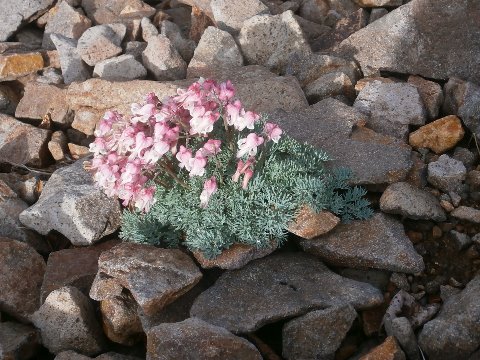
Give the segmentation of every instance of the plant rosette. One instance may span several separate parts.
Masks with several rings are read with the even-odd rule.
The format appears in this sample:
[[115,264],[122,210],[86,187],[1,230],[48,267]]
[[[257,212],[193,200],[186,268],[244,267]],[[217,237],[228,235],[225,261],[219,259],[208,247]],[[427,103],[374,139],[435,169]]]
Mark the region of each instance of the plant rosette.
[[144,103],[131,105],[131,115],[125,116],[115,111],[107,112],[95,131],[95,141],[89,146],[94,158],[88,165],[96,183],[109,196],[117,196],[125,207],[120,237],[124,240],[161,246],[177,246],[181,244],[206,259],[212,260],[237,243],[262,249],[277,247],[286,239],[288,227],[303,207],[307,206],[317,212],[327,210],[341,217],[343,221],[368,218],[372,213],[362,188],[348,186],[350,172],[346,169],[327,170],[325,164],[329,159],[325,153],[307,144],[302,144],[284,134],[279,126],[256,113],[245,109],[240,100],[235,98],[235,90],[230,80],[219,84],[212,80],[201,79],[186,89],[177,89],[177,95],[160,100],[152,93],[147,95]]

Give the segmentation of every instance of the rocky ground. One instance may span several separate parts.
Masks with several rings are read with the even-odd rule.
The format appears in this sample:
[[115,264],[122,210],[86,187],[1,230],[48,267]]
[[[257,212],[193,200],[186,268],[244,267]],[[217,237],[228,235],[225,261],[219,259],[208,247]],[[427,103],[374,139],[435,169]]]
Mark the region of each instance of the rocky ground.
[[[479,154],[480,110],[480,3],[472,0],[243,0],[58,0],[0,0],[0,133],[0,359],[338,359],[480,359],[480,175]],[[290,241],[282,248],[261,250],[236,245],[212,262],[181,249],[164,249],[118,241],[121,209],[118,202],[101,194],[81,165],[97,123],[107,108],[124,111],[152,90],[161,98],[192,82],[200,76],[232,81],[246,107],[267,114],[289,134],[329,152],[333,165],[350,167],[354,174],[353,183],[365,186],[376,213],[371,220],[342,224],[330,213],[315,215],[305,209],[291,229]]]

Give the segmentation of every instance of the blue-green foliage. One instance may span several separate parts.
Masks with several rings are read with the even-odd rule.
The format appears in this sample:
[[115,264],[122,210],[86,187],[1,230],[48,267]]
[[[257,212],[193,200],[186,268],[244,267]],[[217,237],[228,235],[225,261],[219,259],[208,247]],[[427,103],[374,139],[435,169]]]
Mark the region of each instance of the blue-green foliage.
[[124,211],[121,237],[130,241],[166,246],[173,246],[182,241],[190,250],[201,251],[206,258],[213,258],[235,243],[254,245],[260,248],[270,246],[272,242],[280,244],[286,239],[288,223],[293,219],[301,206],[307,204],[316,211],[328,210],[338,215],[346,222],[356,219],[366,219],[372,215],[369,203],[363,196],[367,193],[364,189],[347,185],[352,173],[347,169],[326,170],[325,163],[329,160],[326,154],[307,144],[302,144],[284,135],[277,144],[273,143],[258,156],[258,162],[255,166],[255,177],[249,182],[247,190],[243,190],[240,183],[233,182],[231,177],[237,165],[232,160],[235,149],[225,149],[206,167],[206,178],[216,176],[218,183],[218,191],[212,195],[205,210],[199,207],[199,196],[203,188],[204,178],[195,177],[189,178],[185,171],[180,171],[179,179],[186,183],[186,187],[180,186],[167,177],[159,178],[168,188],[157,185],[156,202],[148,214],[142,214],[128,211]]

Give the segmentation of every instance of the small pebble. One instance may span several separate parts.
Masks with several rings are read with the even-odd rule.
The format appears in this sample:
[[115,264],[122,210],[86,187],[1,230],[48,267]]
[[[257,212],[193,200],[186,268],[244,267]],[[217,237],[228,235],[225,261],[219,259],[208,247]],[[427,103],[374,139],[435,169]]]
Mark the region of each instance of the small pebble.
[[432,229],[432,234],[433,238],[440,238],[442,235],[443,234],[441,228],[438,226],[434,226]]

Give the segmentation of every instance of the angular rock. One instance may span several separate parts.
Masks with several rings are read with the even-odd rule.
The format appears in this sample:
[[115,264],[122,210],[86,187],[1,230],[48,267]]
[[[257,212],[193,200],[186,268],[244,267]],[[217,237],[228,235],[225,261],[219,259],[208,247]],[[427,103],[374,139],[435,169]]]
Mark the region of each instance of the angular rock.
[[102,321],[105,334],[111,341],[125,345],[130,346],[141,340],[143,336],[142,324],[137,313],[137,305],[131,295],[124,294],[112,298],[100,301],[100,310],[102,314]]
[[454,210],[449,214],[455,218],[461,220],[468,221],[473,223],[480,224],[480,210],[470,207],[464,206],[460,206]]
[[73,164],[56,170],[47,182],[37,203],[20,214],[20,222],[44,235],[48,234],[52,230],[56,230],[68,238],[74,245],[81,246],[90,245],[117,230],[120,225],[121,210],[118,200],[106,196],[99,188],[94,185],[92,176],[83,169],[81,160]]
[[441,154],[453,148],[463,137],[465,133],[460,120],[457,116],[451,115],[432,122],[419,128],[419,129],[409,134],[409,144],[416,149],[421,148],[429,148],[437,154]]
[[152,17],[155,13],[155,9],[144,2],[140,0],[82,0],[82,6],[89,18],[92,19],[95,24],[109,24],[119,22],[130,22],[134,19],[140,19],[144,17]]
[[233,2],[226,0],[211,0],[210,5],[214,20],[219,28],[232,34],[237,34],[247,20],[257,15],[269,14],[270,12],[267,6],[259,0],[246,0],[241,3],[237,2]]
[[304,314],[310,310],[348,303],[358,309],[371,307],[382,302],[382,295],[377,289],[369,285],[344,278],[332,272],[317,259],[307,254],[299,253],[285,253],[271,256],[251,262],[241,269],[226,272],[222,274],[215,284],[204,292],[195,300],[190,313],[192,317],[198,317],[212,324],[223,327],[235,333],[245,333],[254,331],[265,325],[279,320]]
[[11,86],[0,84],[0,112],[10,115],[14,115],[17,106],[20,100],[20,95]]
[[354,96],[354,88],[350,79],[347,75],[342,72],[333,72],[321,76],[317,79],[307,85],[304,90],[308,101],[314,103],[322,100],[328,97],[333,97],[341,95],[351,98]]
[[147,334],[147,360],[163,359],[165,360],[184,359],[191,358],[193,353],[196,360],[205,360],[209,359],[214,360],[232,359],[239,360],[260,360],[262,357],[254,345],[242,338],[234,335],[222,327],[216,326],[196,318],[191,318],[182,322],[176,323],[158,325],[150,330]]
[[[480,101],[480,86],[476,84],[453,77],[446,83],[444,87],[445,101],[443,105],[443,111],[448,114],[458,115],[469,129],[476,134],[480,134],[480,127],[478,119],[480,115],[480,109],[478,105]],[[477,82],[480,83],[480,78]]]
[[142,54],[145,49],[146,49],[147,45],[147,43],[138,41],[128,41],[124,46],[124,54],[127,55],[131,55],[139,62],[143,61],[142,60]]
[[0,162],[5,162],[24,165],[30,165],[40,167],[48,163],[48,153],[47,144],[50,137],[51,131],[42,129],[23,123],[8,115],[0,114]]
[[[115,109],[124,114],[130,113],[131,103],[141,101],[147,93],[154,91],[161,100],[166,96],[175,96],[177,87],[188,87],[193,80],[178,82],[163,82],[134,80],[128,82],[111,82],[99,79],[92,79],[83,83],[71,85],[68,90],[67,100],[69,105],[75,112],[75,118],[72,127],[83,132],[88,135],[92,135],[96,125],[108,109]],[[248,66],[213,72],[203,76],[217,79],[217,81],[225,81],[230,79],[236,88],[238,96],[246,108],[254,108],[258,112],[272,112],[276,109],[283,109],[290,111],[302,108],[308,105],[304,95],[297,81],[292,77],[282,77],[276,76],[264,68],[257,66]]]
[[71,154],[71,158],[77,160],[88,156],[91,155],[91,154],[88,147],[79,145],[73,143],[69,143],[67,144],[70,154]]
[[80,82],[84,81],[90,77],[90,71],[87,66],[82,60],[81,56],[77,49],[77,40],[67,38],[61,35],[53,34],[50,37],[56,48],[58,50],[62,72],[65,84],[69,84],[73,82]]
[[191,19],[191,25],[189,34],[189,38],[197,43],[200,39],[202,35],[204,30],[209,26],[214,26],[213,17],[213,13],[211,18],[200,8],[196,6],[192,6]]
[[426,115],[425,109],[417,89],[413,85],[402,83],[389,83],[371,82],[361,90],[356,99],[353,107],[369,116],[367,122],[367,126],[375,131],[402,139],[406,139],[409,124],[416,125],[425,125]]
[[[123,36],[118,36],[119,34],[111,27],[107,25],[97,25],[86,30],[78,40],[77,50],[81,57],[88,65],[93,66],[104,60],[115,56],[121,53],[122,49],[120,46]],[[114,24],[118,26],[122,24]]]
[[183,37],[181,30],[178,25],[173,22],[167,20],[163,20],[161,24],[160,29],[161,34],[165,35],[170,40],[173,45],[177,50],[182,57],[187,63],[192,59],[195,49],[197,46],[196,42],[190,39],[187,39]]
[[43,303],[49,294],[53,291],[65,286],[73,286],[88,296],[90,288],[98,270],[98,259],[101,253],[116,245],[118,241],[109,241],[104,243],[83,248],[75,248],[67,249],[51,252],[48,258],[44,279],[41,288],[41,302]]
[[[112,278],[117,283],[131,292],[135,300],[146,314],[153,314],[179,297],[190,290],[201,278],[202,274],[188,255],[176,249],[162,249],[151,246],[131,243],[123,243],[102,254],[99,259],[99,274]],[[92,299],[103,300],[106,298],[100,298],[91,290]]]
[[184,79],[186,76],[186,71],[187,65],[178,52],[167,37],[163,35],[158,35],[149,41],[147,47],[142,54],[143,63],[147,70],[151,72],[156,80],[173,80]]
[[214,259],[206,259],[201,252],[194,252],[193,254],[195,258],[203,268],[209,268],[218,267],[222,269],[232,270],[233,269],[238,269],[244,266],[251,261],[260,258],[267,256],[277,249],[275,245],[263,249],[259,249],[254,246],[242,244],[235,244],[225,250],[218,256]]
[[432,220],[437,222],[446,221],[446,216],[437,198],[429,192],[420,189],[405,182],[400,182],[389,185],[380,198],[380,208],[383,212],[391,214],[397,214],[416,220],[420,219],[427,220]]
[[454,192],[459,191],[462,183],[466,178],[466,169],[463,163],[444,154],[440,156],[438,160],[428,164],[428,182],[435,186],[440,190],[446,192]]
[[295,221],[289,224],[288,231],[296,235],[306,239],[311,239],[327,233],[340,223],[340,219],[333,214],[327,211],[323,211],[316,213],[308,207],[302,207],[295,218]]
[[377,359],[386,360],[406,360],[405,355],[402,350],[393,336],[389,336],[383,343],[373,349],[367,354],[359,358],[359,360],[379,360]]
[[301,240],[300,244],[304,251],[311,253],[332,264],[354,268],[371,268],[410,273],[418,273],[424,269],[423,259],[415,250],[409,239],[405,234],[403,226],[400,221],[378,212],[371,219],[353,222],[349,224],[341,224],[332,231],[316,239],[310,240]]
[[57,131],[52,134],[52,138],[49,142],[48,144],[48,148],[52,156],[56,161],[60,161],[65,160],[65,156],[67,151],[67,138],[65,134],[61,131]]
[[56,6],[54,15],[50,18],[46,25],[43,37],[42,48],[52,50],[56,48],[50,37],[51,34],[59,34],[69,38],[78,40],[85,30],[89,28],[92,24],[90,19],[85,16],[81,10],[76,9],[68,4],[65,0]]
[[[250,64],[256,64],[263,65],[273,70],[282,71],[285,67],[291,55],[295,53],[302,57],[310,54],[311,50],[305,38],[301,28],[291,11],[278,15],[257,15],[245,21],[239,34],[238,41],[246,62]],[[271,34],[277,34],[272,37]]]
[[12,239],[0,237],[0,282],[2,285],[2,290],[0,293],[0,310],[22,321],[30,321],[32,314],[40,307],[40,290],[45,270],[45,263],[42,257],[32,248],[28,245]]
[[40,340],[39,334],[35,328],[25,325],[12,322],[0,322],[0,357],[3,359],[16,359],[21,360],[34,358],[39,346]]
[[40,16],[50,8],[54,2],[54,0],[36,0],[38,1],[22,0],[13,2],[8,0],[0,0],[0,9],[2,9],[0,16],[0,42],[7,41],[21,25],[31,22]]
[[400,73],[420,75],[427,78],[444,79],[454,76],[480,82],[480,68],[478,64],[480,45],[477,40],[480,32],[480,24],[476,20],[480,14],[480,4],[476,2],[452,2],[448,0],[414,0],[398,8],[366,27],[357,32],[341,43],[340,52],[358,60],[365,76],[376,75],[380,70]]
[[417,89],[423,102],[428,115],[429,119],[436,119],[438,116],[439,110],[443,103],[444,99],[443,92],[441,87],[438,83],[431,81],[425,79],[419,76],[411,75],[408,79],[408,83],[414,85]]
[[466,234],[453,230],[451,230],[450,233],[451,234],[453,239],[456,246],[459,251],[464,250],[470,245],[472,244],[472,239]]
[[136,79],[140,79],[146,77],[147,71],[144,66],[131,55],[120,55],[120,56],[104,60],[96,64],[93,73],[93,77],[100,77],[107,80],[114,81],[126,81]]
[[149,18],[144,17],[141,21],[142,35],[142,39],[146,42],[147,42],[158,35],[159,31],[155,25],[153,24]]
[[354,62],[333,56],[314,53],[306,57],[301,57],[298,55],[292,55],[286,68],[286,74],[293,75],[297,78],[303,88],[315,80],[326,74],[338,72],[345,73],[350,79],[352,83],[355,83],[360,76],[359,71]]
[[66,350],[74,350],[89,355],[93,355],[99,353],[105,347],[103,334],[100,326],[95,318],[94,308],[87,297],[74,287],[67,286],[56,290],[49,294],[44,303],[40,308],[33,316],[33,322],[37,328],[41,330],[42,343],[51,352],[56,354]]
[[295,18],[302,29],[303,32],[310,44],[314,39],[315,39],[331,31],[331,28],[328,26],[320,24],[307,20],[300,16],[294,15]]
[[15,80],[23,76],[34,73],[44,67],[44,60],[41,53],[37,52],[33,52],[31,53],[24,53],[4,54],[0,54],[0,81],[4,81]]
[[238,66],[243,66],[243,57],[233,37],[227,32],[211,26],[204,30],[204,32],[195,50],[193,57],[188,66],[188,77],[197,77],[202,75],[202,68],[212,68]]
[[368,23],[368,13],[365,9],[361,8],[336,21],[334,28],[330,31],[323,34],[312,42],[312,50],[315,52],[333,52],[338,47],[340,43],[351,35],[365,27]]
[[306,0],[301,2],[299,7],[298,14],[302,17],[310,21],[318,23],[323,24],[327,15],[329,9],[329,5],[327,1],[319,0],[321,1],[315,0]]
[[283,348],[282,355],[287,359],[333,359],[335,353],[341,344],[357,315],[353,307],[349,304],[340,306],[332,307],[322,310],[317,310],[290,321],[284,325],[282,333]]
[[373,8],[370,14],[369,20],[369,24],[370,24],[379,19],[387,14],[388,14],[388,10],[384,8]]
[[49,251],[49,246],[45,243],[44,239],[40,238],[35,232],[25,228],[18,218],[21,212],[28,208],[28,204],[17,196],[17,195],[4,181],[0,180],[0,237],[5,237],[23,242],[31,246],[40,252],[44,253]]
[[410,147],[406,146],[399,140],[378,134],[370,130],[359,127],[355,128],[354,125],[365,120],[365,116],[355,109],[346,105],[335,99],[326,99],[301,111],[289,112],[278,112],[273,115],[277,124],[289,135],[302,142],[307,142],[333,156],[335,160],[331,162],[332,166],[348,167],[353,171],[352,184],[379,184],[392,183],[404,180],[412,165]]
[[354,0],[354,2],[363,7],[381,7],[386,6],[384,7],[398,6],[402,5],[402,0]]
[[66,104],[66,89],[52,85],[35,82],[28,82],[24,89],[24,94],[17,107],[15,114],[16,118],[23,118],[39,120],[48,114],[53,122],[62,125],[67,125],[71,123],[73,119],[73,115]]
[[393,319],[390,324],[391,325],[386,327],[386,331],[388,336],[394,336],[406,354],[408,359],[416,360],[420,360],[421,358],[417,341],[416,337],[411,324],[409,320],[405,317],[399,317]]
[[432,359],[438,358],[449,360],[467,358],[480,346],[480,324],[478,320],[480,315],[480,305],[477,298],[480,291],[480,276],[478,275],[469,282],[464,290],[460,293],[449,297],[444,303],[436,318],[426,323],[423,328],[419,336],[419,343],[423,351]]

